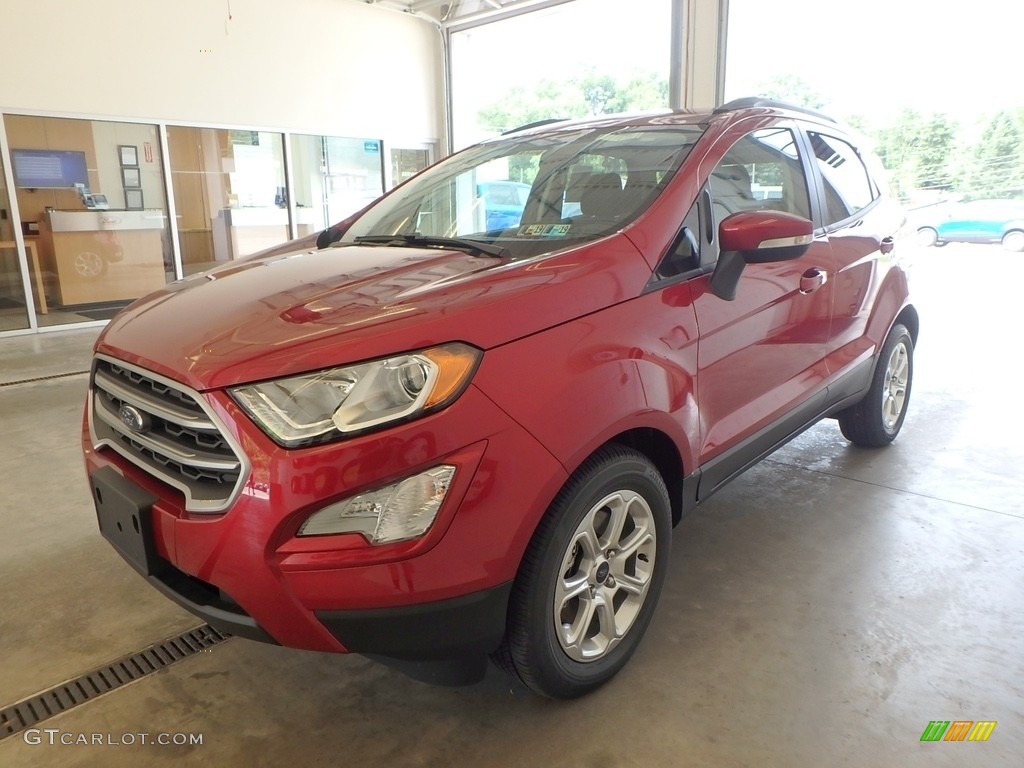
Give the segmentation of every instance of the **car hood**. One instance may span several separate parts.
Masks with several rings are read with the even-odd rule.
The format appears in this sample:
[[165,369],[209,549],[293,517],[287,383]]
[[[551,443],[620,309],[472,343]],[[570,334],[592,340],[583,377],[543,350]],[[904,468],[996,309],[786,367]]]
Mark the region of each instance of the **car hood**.
[[113,319],[98,340],[96,350],[154,370],[202,391],[359,361],[451,341],[463,341],[485,350],[637,295],[651,275],[640,253],[625,236],[620,235],[545,258],[516,262],[433,248],[346,245],[319,250],[304,248],[240,261],[172,283],[132,304]]

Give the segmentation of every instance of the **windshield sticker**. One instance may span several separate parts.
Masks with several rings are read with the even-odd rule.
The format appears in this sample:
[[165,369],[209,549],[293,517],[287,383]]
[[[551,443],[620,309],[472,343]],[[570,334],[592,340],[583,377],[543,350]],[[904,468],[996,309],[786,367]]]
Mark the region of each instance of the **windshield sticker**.
[[572,228],[572,224],[534,224],[520,227],[517,237],[563,237],[567,235]]

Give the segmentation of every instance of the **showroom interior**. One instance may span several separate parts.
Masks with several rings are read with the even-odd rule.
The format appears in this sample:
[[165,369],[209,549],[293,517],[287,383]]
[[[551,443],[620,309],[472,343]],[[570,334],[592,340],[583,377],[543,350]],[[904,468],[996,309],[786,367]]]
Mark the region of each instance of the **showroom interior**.
[[[880,450],[853,447],[827,418],[729,484],[675,527],[667,581],[646,637],[627,667],[597,692],[572,701],[544,700],[494,667],[475,686],[429,686],[362,656],[301,651],[222,635],[167,599],[131,570],[101,536],[81,459],[82,418],[95,340],[118,311],[151,292],[290,240],[312,239],[450,153],[535,120],[631,111],[707,109],[744,95],[800,98],[869,134],[893,115],[951,113],[965,142],[982,140],[986,118],[1000,110],[1017,115],[1024,138],[1024,102],[997,83],[1011,73],[1012,29],[987,0],[963,23],[961,49],[974,51],[971,63],[923,62],[924,37],[956,21],[915,17],[930,5],[911,2],[890,11],[890,29],[876,29],[882,2],[841,9],[795,0],[771,4],[740,0],[192,0],[169,5],[113,0],[91,5],[48,0],[5,0],[0,75],[0,454],[8,481],[0,505],[0,652],[0,763],[11,766],[150,765],[610,766],[1018,765],[1024,742],[1024,420],[1008,398],[1020,377],[1014,332],[1024,256],[993,245],[900,243],[921,321],[912,400],[900,439]],[[921,737],[934,721],[997,722],[985,743],[934,743]],[[950,194],[951,185],[935,185],[907,206],[912,218]],[[171,745],[142,744],[139,733],[181,736]],[[52,693],[73,681],[82,695]]]

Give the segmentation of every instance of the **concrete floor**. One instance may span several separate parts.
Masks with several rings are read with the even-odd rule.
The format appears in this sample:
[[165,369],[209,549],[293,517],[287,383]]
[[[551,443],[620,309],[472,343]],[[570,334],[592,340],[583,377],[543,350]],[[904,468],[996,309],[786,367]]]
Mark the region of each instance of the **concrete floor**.
[[[1024,280],[1024,256],[984,246],[951,246],[920,253],[915,286],[923,327],[910,414],[897,444],[876,452],[849,447],[832,422],[822,423],[735,482],[676,528],[670,576],[652,626],[634,659],[611,684],[581,701],[542,701],[493,670],[478,686],[462,689],[429,688],[359,657],[323,655],[265,646],[235,638],[43,723],[66,734],[201,733],[201,747],[31,745],[18,735],[0,741],[0,766],[322,765],[357,766],[601,766],[1020,766],[1024,745],[1024,488],[1017,309]],[[86,376],[0,387],[4,488],[0,506],[0,708],[198,623],[137,578],[98,535],[76,443]],[[0,340],[0,383],[85,370],[95,330]],[[986,743],[920,743],[930,720],[996,720],[998,725]]]

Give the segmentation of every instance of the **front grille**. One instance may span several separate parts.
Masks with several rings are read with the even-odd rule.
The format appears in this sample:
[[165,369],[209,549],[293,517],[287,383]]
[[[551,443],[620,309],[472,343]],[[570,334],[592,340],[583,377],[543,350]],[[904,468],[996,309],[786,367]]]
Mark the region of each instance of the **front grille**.
[[[233,502],[247,474],[247,466],[243,453],[234,446],[201,396],[187,387],[152,373],[110,358],[96,356],[91,376],[90,426],[95,444],[108,446],[150,474],[184,492],[186,511],[211,513],[221,512]],[[123,419],[126,410],[142,418],[142,426],[128,424],[132,419]]]

